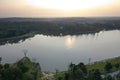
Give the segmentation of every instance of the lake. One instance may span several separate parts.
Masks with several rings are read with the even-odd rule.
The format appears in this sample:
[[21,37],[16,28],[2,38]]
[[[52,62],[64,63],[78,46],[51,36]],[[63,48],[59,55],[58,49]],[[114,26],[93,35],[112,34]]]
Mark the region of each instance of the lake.
[[24,49],[28,49],[27,56],[31,58],[31,60],[35,61],[40,63],[42,70],[43,71],[54,71],[57,69],[61,71],[68,69],[68,65],[72,62],[76,64],[80,63],[78,62],[83,62],[87,64],[88,64],[90,59],[90,62],[93,62],[102,60],[115,57],[120,56],[120,31],[118,30],[114,30],[110,31],[100,31],[99,33],[91,34],[85,34],[77,36],[73,35],[75,36],[66,35],[68,36],[50,36],[40,35],[38,34],[31,38],[26,39],[25,41],[21,41],[17,43],[11,44],[8,43],[0,46],[0,55],[2,58],[2,63],[12,63],[17,61],[24,57],[23,50]]

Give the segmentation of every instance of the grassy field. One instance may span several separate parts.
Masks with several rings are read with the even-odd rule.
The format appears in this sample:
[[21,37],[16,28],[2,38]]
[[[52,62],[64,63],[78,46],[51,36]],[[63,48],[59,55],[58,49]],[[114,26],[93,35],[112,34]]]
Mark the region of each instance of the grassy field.
[[120,57],[116,57],[114,58],[108,59],[96,62],[92,63],[93,64],[87,65],[87,66],[88,71],[95,69],[99,69],[102,73],[106,73],[105,72],[104,68],[106,63],[108,62],[112,64],[113,66],[112,71],[116,71],[117,70],[114,65],[118,63],[119,65],[120,63]]

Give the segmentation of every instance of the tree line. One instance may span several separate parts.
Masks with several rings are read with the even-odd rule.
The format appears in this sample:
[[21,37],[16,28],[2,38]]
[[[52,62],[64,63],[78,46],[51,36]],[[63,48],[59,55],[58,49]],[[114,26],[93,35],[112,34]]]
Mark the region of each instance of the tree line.
[[31,21],[14,21],[0,20],[0,38],[5,38],[19,36],[29,33],[34,32],[36,32],[40,34],[49,35],[60,36],[60,34],[65,35],[77,35],[82,34],[93,33],[103,30],[107,30],[120,29],[120,24],[119,22],[120,20],[110,20],[104,21],[104,20],[101,22],[96,22],[90,23],[86,21],[82,22],[83,21],[65,20],[64,19],[60,21],[33,21],[35,20]]

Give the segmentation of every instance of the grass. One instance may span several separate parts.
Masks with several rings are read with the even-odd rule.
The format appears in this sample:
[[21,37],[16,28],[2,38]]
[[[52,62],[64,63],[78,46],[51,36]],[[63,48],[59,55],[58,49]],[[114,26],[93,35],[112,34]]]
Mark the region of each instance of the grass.
[[88,72],[89,71],[95,69],[99,69],[102,73],[106,73],[104,69],[106,63],[109,62],[113,65],[112,71],[117,71],[117,69],[113,66],[118,63],[120,64],[120,57],[116,57],[114,58],[108,59],[101,61],[95,62],[92,64],[91,65],[87,65]]

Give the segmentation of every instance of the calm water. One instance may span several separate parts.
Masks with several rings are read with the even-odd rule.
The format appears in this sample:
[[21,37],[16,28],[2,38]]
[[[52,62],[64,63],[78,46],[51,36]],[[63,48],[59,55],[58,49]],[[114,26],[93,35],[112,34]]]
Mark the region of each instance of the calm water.
[[23,52],[22,51],[23,49],[27,49],[28,51],[27,57],[28,56],[33,60],[39,62],[40,62],[41,66],[43,71],[53,71],[56,69],[61,70],[65,70],[67,69],[70,62],[76,63],[83,62],[87,64],[89,59],[90,58],[91,58],[91,62],[97,61],[109,58],[120,56],[120,31],[116,30],[112,30],[114,31],[102,31],[93,35],[94,34],[76,36],[72,36],[56,37],[52,36],[36,35],[35,37],[27,39],[23,42],[21,42],[13,44],[8,44],[1,46],[0,47],[0,55],[3,59],[2,63],[12,63],[18,60],[24,56]]

